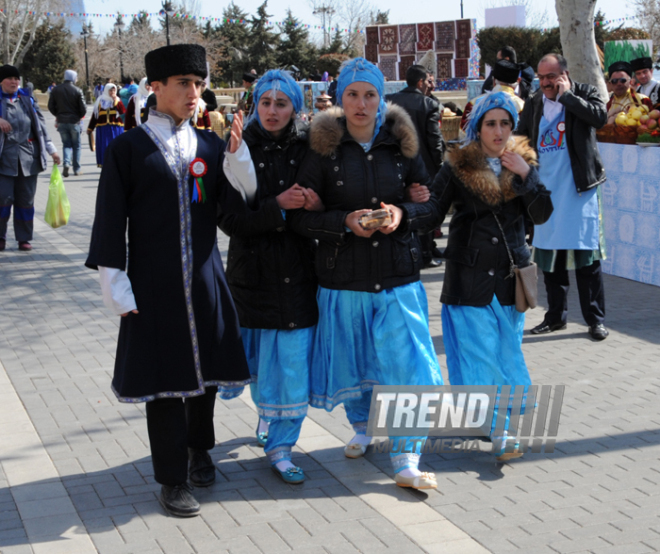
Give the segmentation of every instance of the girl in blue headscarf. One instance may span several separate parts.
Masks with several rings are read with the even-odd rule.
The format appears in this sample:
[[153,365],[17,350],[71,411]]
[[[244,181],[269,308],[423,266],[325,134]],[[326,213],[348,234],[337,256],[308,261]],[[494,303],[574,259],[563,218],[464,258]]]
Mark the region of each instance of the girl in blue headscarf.
[[[231,174],[242,177],[246,190],[257,190],[249,210],[242,214],[226,214],[220,218],[220,227],[230,238],[227,266],[227,278],[238,312],[246,355],[253,380],[251,390],[260,418],[256,434],[274,469],[288,483],[301,483],[304,479],[303,470],[291,462],[291,448],[297,441],[309,401],[309,375],[312,341],[318,316],[316,301],[317,283],[313,268],[315,242],[291,231],[289,217],[292,209],[323,209],[317,194],[296,184],[297,172],[308,150],[308,127],[296,117],[304,103],[299,85],[285,71],[271,70],[260,79],[254,90],[254,109],[241,136],[233,133],[226,158]],[[240,160],[247,161],[250,170],[240,166]]]
[[[512,136],[518,120],[517,106],[505,92],[487,94],[476,104],[469,117],[466,128],[467,144],[447,151],[444,164],[434,180],[432,202],[437,202],[439,219],[434,224],[441,224],[450,207],[455,206],[444,256],[446,267],[441,298],[443,337],[451,385],[530,385],[531,381],[521,348],[525,314],[517,311],[515,305],[515,280],[512,267],[524,268],[530,264],[530,252],[525,240],[524,216],[528,215],[535,224],[542,224],[548,219],[553,209],[549,191],[540,183],[535,152],[525,138]],[[505,451],[506,424],[502,429],[495,429],[495,416],[492,427],[499,462],[523,455],[517,449]]]
[[[365,435],[373,385],[441,385],[443,380],[429,331],[426,293],[420,281],[422,258],[417,229],[434,220],[433,205],[406,203],[405,187],[414,183],[428,184],[430,180],[419,155],[416,131],[404,109],[384,102],[384,77],[377,67],[363,58],[349,60],[341,69],[337,87],[337,103],[341,107],[316,115],[310,133],[310,152],[298,177],[299,183],[316,191],[325,205],[324,212],[296,211],[292,217],[292,226],[302,235],[318,240],[316,271],[319,281],[319,322],[315,341],[311,388],[313,405],[329,411],[342,402],[356,434],[345,448],[346,457],[353,458],[363,456],[371,439]],[[401,486],[419,488],[436,488],[435,474],[419,472],[419,449],[414,452],[391,455],[396,483]],[[387,210],[391,218],[370,229],[360,223],[360,217],[377,209]]]

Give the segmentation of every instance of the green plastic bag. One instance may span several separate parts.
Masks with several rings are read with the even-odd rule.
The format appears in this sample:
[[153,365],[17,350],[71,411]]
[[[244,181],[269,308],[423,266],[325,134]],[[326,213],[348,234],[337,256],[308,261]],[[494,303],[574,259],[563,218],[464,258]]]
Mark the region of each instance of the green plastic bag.
[[53,228],[57,228],[67,224],[70,216],[70,204],[65,189],[63,180],[57,165],[54,164],[50,179],[49,192],[45,213],[45,222]]

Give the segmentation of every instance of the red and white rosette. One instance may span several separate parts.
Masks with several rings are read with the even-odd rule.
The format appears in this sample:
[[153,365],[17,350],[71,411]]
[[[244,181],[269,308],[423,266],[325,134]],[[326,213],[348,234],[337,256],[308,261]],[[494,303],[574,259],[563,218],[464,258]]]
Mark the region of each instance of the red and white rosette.
[[189,170],[194,179],[193,193],[192,198],[192,203],[206,202],[206,194],[202,178],[207,172],[208,168],[206,162],[201,158],[195,158],[190,164]]

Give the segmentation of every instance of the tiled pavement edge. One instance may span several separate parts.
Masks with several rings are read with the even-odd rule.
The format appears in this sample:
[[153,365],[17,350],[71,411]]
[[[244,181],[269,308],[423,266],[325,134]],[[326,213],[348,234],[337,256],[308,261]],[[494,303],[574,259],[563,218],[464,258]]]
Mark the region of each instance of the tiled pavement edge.
[[[535,384],[563,384],[567,386],[556,452],[548,455],[531,455],[507,465],[497,465],[488,453],[426,455],[423,462],[439,474],[439,490],[427,494],[395,488],[387,456],[369,452],[365,460],[345,460],[341,445],[352,435],[342,412],[310,411],[295,457],[310,478],[300,487],[286,485],[272,474],[253,438],[255,415],[247,394],[230,402],[216,402],[217,446],[212,453],[219,469],[217,484],[199,492],[203,516],[186,521],[165,517],[156,500],[142,407],[118,404],[109,388],[118,322],[103,310],[95,274],[83,267],[92,219],[97,176],[92,153],[85,151],[83,171],[88,175],[65,180],[73,209],[71,225],[54,231],[42,222],[47,193],[47,176],[42,176],[38,193],[35,250],[29,254],[16,252],[15,243],[0,258],[3,307],[0,328],[0,384],[0,552],[131,552],[372,552],[514,552],[525,549],[542,552],[652,552],[660,549],[660,495],[658,372],[660,368],[660,289],[608,276],[605,281],[610,337],[601,344],[589,340],[572,290],[569,329],[543,337],[525,336],[524,351]],[[443,268],[423,273],[430,304],[431,327],[441,364],[445,366],[438,300]],[[541,320],[542,309],[528,312],[527,330]],[[226,250],[227,239],[220,237],[221,250]]]

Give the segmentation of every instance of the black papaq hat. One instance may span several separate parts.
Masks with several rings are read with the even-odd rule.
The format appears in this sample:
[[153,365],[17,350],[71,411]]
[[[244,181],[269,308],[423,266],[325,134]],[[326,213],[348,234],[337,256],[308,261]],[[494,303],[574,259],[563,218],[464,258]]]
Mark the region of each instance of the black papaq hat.
[[249,73],[244,73],[242,79],[247,82],[249,83],[253,83],[257,78],[258,77],[254,74],[252,73],[247,72]]
[[493,76],[497,81],[508,84],[512,84],[517,82],[520,72],[519,65],[507,60],[498,60],[493,70]]
[[631,78],[633,75],[633,69],[630,63],[625,61],[617,61],[610,65],[608,69],[608,74],[611,79],[613,73],[618,72],[626,72]]
[[0,82],[9,77],[13,77],[20,78],[20,76],[18,68],[14,66],[6,64],[0,67]]
[[201,96],[202,100],[206,103],[207,110],[210,112],[215,111],[218,107],[217,99],[214,92],[210,89],[206,88]]
[[206,79],[207,73],[206,52],[204,47],[194,44],[178,44],[176,45],[165,46],[149,52],[145,55],[145,64],[147,77],[150,84],[155,81],[159,81],[165,78],[178,75],[194,74]]
[[631,60],[630,64],[634,72],[641,70],[646,69],[653,69],[653,63],[651,57],[643,57]]

